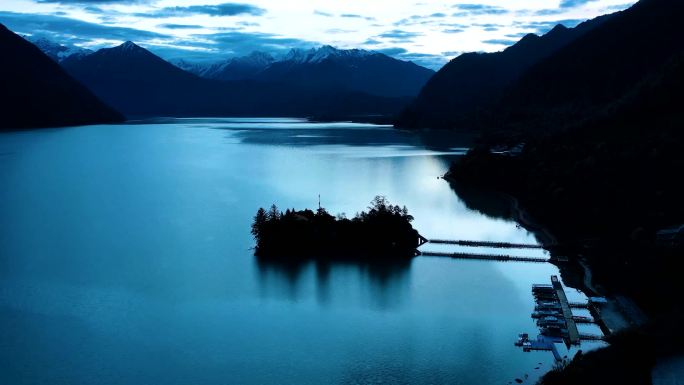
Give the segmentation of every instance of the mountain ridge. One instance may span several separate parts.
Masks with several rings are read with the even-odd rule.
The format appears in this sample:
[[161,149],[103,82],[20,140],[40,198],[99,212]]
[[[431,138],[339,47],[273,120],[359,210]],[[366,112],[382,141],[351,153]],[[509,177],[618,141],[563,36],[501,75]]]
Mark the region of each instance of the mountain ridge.
[[[88,86],[101,98],[127,115],[139,117],[150,116],[346,116],[381,115],[395,114],[408,101],[403,98],[390,98],[342,89],[313,89],[305,86],[252,80],[224,81],[202,78],[179,68],[132,42],[127,42],[119,46],[102,49],[88,56],[66,60],[62,63],[67,72]],[[341,99],[345,101],[344,105],[340,104]],[[358,96],[351,98],[352,93]]]
[[0,46],[7,55],[0,62],[0,73],[3,77],[3,91],[0,95],[0,112],[2,116],[0,123],[0,129],[13,129],[51,127],[118,122],[123,120],[122,116],[101,101],[85,87],[70,76],[52,59],[31,43],[0,24]]
[[468,130],[481,128],[483,119],[487,117],[491,108],[495,106],[506,90],[531,66],[606,21],[611,15],[605,15],[584,22],[573,28],[568,28],[559,24],[542,36],[531,34],[526,35],[515,44],[502,51],[491,53],[465,53],[451,60],[430,79],[417,97],[400,115],[395,123],[398,128],[454,128]]

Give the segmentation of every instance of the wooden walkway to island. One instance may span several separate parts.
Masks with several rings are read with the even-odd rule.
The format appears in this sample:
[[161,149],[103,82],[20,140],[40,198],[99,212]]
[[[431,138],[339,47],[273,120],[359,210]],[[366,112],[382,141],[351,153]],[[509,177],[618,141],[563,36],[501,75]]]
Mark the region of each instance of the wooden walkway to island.
[[[551,262],[551,259],[542,257],[534,257],[518,256],[502,254],[488,254],[461,252],[444,252],[422,251],[417,251],[417,256],[438,257],[443,257],[459,259],[499,261],[524,262],[543,263]],[[524,244],[503,242],[460,240],[428,239],[419,235],[419,247],[428,243],[435,244],[458,245],[458,246],[471,247],[521,249],[543,249],[543,246],[535,244]]]
[[451,240],[435,239],[431,239],[427,242],[435,244],[447,244],[471,247],[479,247],[502,248],[509,248],[532,249],[541,249],[545,248],[541,245],[535,244],[523,244],[504,242],[481,241],[463,240]]
[[541,263],[546,263],[551,261],[547,258],[528,257],[505,255],[479,254],[472,253],[452,252],[429,252],[418,252],[420,256],[433,257],[445,257],[457,259],[483,260],[496,261],[526,262]]

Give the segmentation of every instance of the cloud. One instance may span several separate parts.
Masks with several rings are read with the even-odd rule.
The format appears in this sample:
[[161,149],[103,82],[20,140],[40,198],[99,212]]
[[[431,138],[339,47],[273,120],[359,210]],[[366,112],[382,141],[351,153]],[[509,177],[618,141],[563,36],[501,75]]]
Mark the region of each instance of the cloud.
[[488,39],[490,40],[485,40],[481,42],[485,44],[498,45],[502,45],[509,46],[513,44],[517,43],[517,40],[505,39]]
[[615,5],[608,6],[604,8],[607,12],[611,12],[620,11],[626,9],[630,7],[634,4],[634,2],[630,2],[632,3],[628,3]]
[[168,23],[170,24],[160,24],[157,26],[161,28],[172,29],[199,29],[204,28],[200,25],[196,25],[176,24],[172,24]]
[[326,12],[318,10],[314,10],[314,15],[317,15],[327,17],[332,17],[335,16],[331,13]]
[[538,16],[544,16],[561,14],[567,12],[567,10],[565,9],[555,8],[557,9],[544,9],[538,10],[533,12],[533,15]]
[[455,13],[451,16],[457,17],[475,15],[501,15],[509,13],[510,11],[501,7],[481,4],[457,4],[452,7],[460,11]]
[[413,62],[424,67],[436,70],[442,67],[448,60],[442,55],[438,55],[419,53],[411,52],[404,48],[400,47],[388,47],[390,48],[375,49],[374,51],[393,57],[400,60]]
[[413,32],[396,29],[395,30],[387,31],[376,36],[380,38],[390,39],[394,42],[405,42],[412,41],[413,39],[422,35],[422,33],[417,32]]
[[596,1],[598,0],[561,0],[560,4],[560,8],[572,8],[581,6],[590,2]]
[[390,48],[378,49],[377,48],[376,52],[379,52],[389,56],[394,56],[404,54],[408,52],[405,48],[395,47]]
[[368,38],[364,43],[361,44],[366,45],[377,45],[382,44],[382,42],[378,40],[372,38]]
[[369,17],[357,14],[352,14],[346,13],[344,14],[340,14],[340,17],[345,18],[351,18],[362,19],[370,21],[375,20],[375,18],[373,17]]
[[223,3],[215,5],[200,5],[184,6],[166,7],[144,13],[139,13],[133,14],[138,17],[155,18],[180,17],[197,15],[220,16],[232,16],[245,15],[260,16],[266,13],[265,9],[253,5],[238,3]]
[[548,32],[556,26],[560,24],[566,26],[564,27],[572,28],[576,26],[584,21],[583,19],[561,19],[563,20],[543,21],[538,21],[516,22],[513,23],[514,26],[520,28],[527,30],[530,30],[538,34],[544,34]]
[[338,28],[333,28],[325,30],[325,33],[332,34],[341,34],[352,33],[356,31],[354,30]]
[[[278,35],[256,32],[234,31],[226,31],[222,32],[209,34],[194,34],[189,37],[195,41],[183,42],[180,48],[187,44],[188,48],[200,48],[204,51],[194,52],[194,57],[202,56],[206,57],[223,58],[234,56],[244,56],[254,51],[264,51],[276,56],[285,53],[293,48],[297,48],[306,49],[321,45],[320,43],[300,39],[283,37]],[[178,58],[185,58],[189,52],[184,52],[182,50],[166,50],[162,56],[169,59]]]
[[171,36],[150,31],[140,30],[132,28],[110,26],[82,21],[65,17],[50,15],[29,14],[0,11],[0,21],[13,31],[24,34],[40,34],[58,41],[68,43],[85,43],[93,40],[136,41],[143,41],[153,39],[172,39]]
[[438,55],[417,53],[408,52],[394,57],[400,60],[409,61],[427,68],[435,70],[439,70],[442,66],[448,62],[448,59],[442,55]]
[[448,16],[444,13],[438,12],[427,15],[413,15],[402,19],[398,21],[393,23],[393,25],[398,26],[425,25],[433,25],[441,22],[443,18]]
[[34,0],[38,3],[47,3],[70,4],[77,4],[81,5],[86,4],[141,4],[150,3],[156,0]]

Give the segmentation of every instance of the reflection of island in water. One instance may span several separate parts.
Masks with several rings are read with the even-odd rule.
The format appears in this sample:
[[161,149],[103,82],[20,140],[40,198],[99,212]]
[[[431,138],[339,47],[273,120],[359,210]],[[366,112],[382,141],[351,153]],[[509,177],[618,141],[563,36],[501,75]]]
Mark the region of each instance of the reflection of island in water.
[[343,301],[348,297],[357,296],[368,299],[372,308],[385,309],[392,308],[402,303],[410,289],[410,271],[412,260],[403,258],[392,262],[384,261],[337,260],[320,259],[292,261],[276,260],[265,257],[255,257],[262,295],[267,296],[285,296],[293,302],[303,300],[302,296],[310,292],[310,284],[315,286],[316,299],[319,304],[324,305],[336,300]]

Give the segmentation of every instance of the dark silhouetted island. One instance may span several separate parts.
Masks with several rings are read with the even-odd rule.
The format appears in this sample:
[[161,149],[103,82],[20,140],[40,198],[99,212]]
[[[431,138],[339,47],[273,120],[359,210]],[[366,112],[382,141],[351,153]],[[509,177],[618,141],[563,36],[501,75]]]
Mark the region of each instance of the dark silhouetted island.
[[416,249],[424,240],[411,224],[413,217],[409,215],[406,207],[393,206],[383,196],[376,196],[367,211],[359,213],[352,219],[347,219],[342,213],[336,217],[331,215],[321,207],[315,212],[309,209],[298,211],[288,209],[283,213],[273,204],[268,211],[262,208],[257,211],[252,227],[252,233],[256,241],[255,255],[260,257],[279,258],[290,260],[316,258],[353,259],[364,258],[368,259],[411,258],[416,255]]

